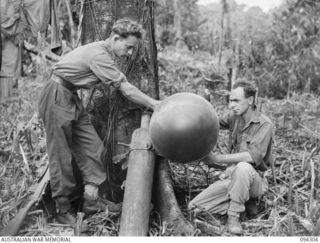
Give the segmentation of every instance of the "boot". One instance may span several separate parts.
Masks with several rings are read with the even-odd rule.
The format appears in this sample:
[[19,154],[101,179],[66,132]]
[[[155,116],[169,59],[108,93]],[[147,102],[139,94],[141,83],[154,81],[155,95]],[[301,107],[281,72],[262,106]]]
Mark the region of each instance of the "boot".
[[228,215],[228,218],[227,225],[229,233],[237,235],[241,235],[243,232],[242,227],[239,221],[239,217],[238,216]]
[[258,212],[258,210],[257,199],[252,199],[254,198],[250,199],[245,203],[245,210],[248,217],[248,218],[252,218],[256,216],[257,216]]
[[[71,206],[69,199],[66,197],[59,197],[55,199],[57,211],[56,217],[55,217],[58,223],[59,222],[61,224],[65,224],[69,225],[73,228],[75,229],[76,227],[77,222],[77,218],[75,213]],[[88,231],[89,227],[88,226],[85,222],[82,222],[81,229],[82,230],[79,231],[84,232]]]
[[107,212],[111,214],[109,215],[115,215],[113,216],[120,214],[121,210],[121,204],[116,204],[110,201],[101,199],[100,197],[95,198],[91,198],[90,196],[85,193],[84,193],[83,212],[88,215],[93,214],[100,212]]

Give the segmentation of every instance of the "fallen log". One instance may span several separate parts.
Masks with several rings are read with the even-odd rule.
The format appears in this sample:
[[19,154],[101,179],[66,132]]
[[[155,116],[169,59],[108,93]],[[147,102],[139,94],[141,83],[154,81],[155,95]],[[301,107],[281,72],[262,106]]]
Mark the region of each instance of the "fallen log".
[[156,157],[156,163],[154,193],[154,203],[157,210],[158,210],[161,217],[162,225],[169,226],[172,230],[171,234],[176,235],[192,235],[194,231],[192,224],[188,221],[186,219],[182,213],[177,202],[173,188],[172,183],[171,177],[170,177],[168,160],[162,157]]

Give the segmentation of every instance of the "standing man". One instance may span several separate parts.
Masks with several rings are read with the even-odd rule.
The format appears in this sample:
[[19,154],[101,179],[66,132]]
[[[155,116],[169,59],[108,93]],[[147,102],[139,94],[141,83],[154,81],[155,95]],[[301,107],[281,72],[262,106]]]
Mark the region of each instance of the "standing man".
[[119,207],[101,201],[98,195],[98,187],[106,178],[105,169],[100,157],[103,149],[103,144],[92,125],[79,97],[76,91],[80,88],[89,88],[101,83],[108,88],[117,89],[129,100],[137,104],[153,109],[160,103],[143,93],[127,81],[126,76],[115,66],[114,57],[130,56],[142,37],[143,31],[140,25],[128,19],[122,19],[115,22],[110,37],[104,41],[95,42],[80,47],[67,54],[54,66],[52,75],[48,83],[44,87],[40,97],[39,106],[39,114],[43,120],[46,132],[47,150],[49,159],[50,181],[52,196],[56,203],[57,209],[56,219],[61,223],[74,225],[76,221],[76,216],[70,204],[69,197],[75,188],[76,184],[71,163],[73,156],[77,155],[76,163],[80,170],[84,181],[83,210],[87,215],[108,209],[110,211],[120,211]]
[[227,223],[228,231],[233,234],[242,234],[242,228],[239,219],[240,213],[245,211],[245,203],[251,198],[257,198],[265,193],[268,187],[267,181],[263,173],[273,161],[271,151],[273,131],[274,127],[269,118],[257,111],[255,104],[256,88],[250,82],[241,81],[234,84],[230,94],[229,105],[232,111],[224,118],[220,119],[220,127],[223,129],[229,129],[229,140],[230,154],[217,155],[212,152],[202,160],[209,166],[218,163],[224,163],[231,166],[225,172],[225,178],[214,183],[194,198],[189,204],[189,209],[193,209],[195,212],[206,211],[211,213],[228,214],[228,221]]

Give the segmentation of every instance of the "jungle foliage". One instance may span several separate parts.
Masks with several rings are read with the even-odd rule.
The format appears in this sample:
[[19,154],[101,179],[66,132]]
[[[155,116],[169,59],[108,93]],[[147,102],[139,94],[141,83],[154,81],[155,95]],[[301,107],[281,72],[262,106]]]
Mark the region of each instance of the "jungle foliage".
[[[233,0],[227,0],[205,6],[197,5],[195,0],[185,0],[181,9],[182,14],[181,27],[184,40],[190,50],[200,50],[212,53],[213,60],[221,55],[223,63],[219,73],[227,78],[230,69],[237,69],[237,77],[243,77],[256,81],[260,89],[260,95],[278,98],[289,96],[294,93],[309,92],[316,93],[320,92],[319,72],[320,50],[319,40],[320,2],[309,0],[296,0],[284,1],[280,7],[273,9],[266,14],[258,7],[247,8],[244,4],[238,4]],[[157,1],[158,5],[156,20],[157,24],[157,34],[160,45],[164,47],[175,44],[175,29],[173,28],[174,12],[171,1]]]

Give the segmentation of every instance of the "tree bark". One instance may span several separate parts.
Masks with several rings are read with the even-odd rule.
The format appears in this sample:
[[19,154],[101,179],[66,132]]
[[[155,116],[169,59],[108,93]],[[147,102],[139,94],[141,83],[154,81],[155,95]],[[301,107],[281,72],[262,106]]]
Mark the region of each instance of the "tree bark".
[[232,41],[231,24],[230,17],[231,19],[230,12],[230,7],[228,2],[226,1],[224,1],[224,6],[223,6],[225,14],[226,22],[226,30],[224,40],[225,40],[224,45],[228,48],[230,48]]
[[185,49],[187,48],[184,41],[182,31],[182,22],[181,24],[182,19],[181,8],[180,3],[181,5],[180,0],[174,0],[174,27],[176,35],[176,47],[179,49]]
[[154,190],[154,199],[156,203],[155,205],[161,216],[161,220],[163,225],[172,230],[172,235],[192,235],[193,231],[194,231],[193,227],[189,221],[187,221],[181,211],[175,196],[169,171],[170,171],[169,167],[168,160],[161,157],[158,157],[156,161],[155,179]]
[[[121,1],[109,0],[103,1],[86,1],[83,8],[82,39],[83,44],[105,39],[110,35],[112,26],[115,21],[125,17],[136,21],[143,25],[146,34],[144,39],[129,60],[121,59],[117,59],[116,63],[121,71],[126,74],[128,81],[150,96],[155,98],[159,97],[158,77],[157,54],[154,35],[154,0],[123,0]],[[124,154],[128,151],[128,147],[119,144],[129,144],[134,130],[140,127],[140,121],[143,109],[125,99],[119,92],[110,88],[109,90],[99,89],[91,92],[87,108],[92,116],[92,121],[99,135],[104,142],[105,148],[102,157],[106,167],[107,175],[107,181],[102,185],[101,189],[103,196],[110,200],[117,202],[122,201],[123,197],[123,192],[121,185],[125,179],[126,173],[122,165],[113,163],[113,156]]]
[[[2,31],[1,22],[0,24],[0,71],[1,73],[2,65]],[[1,10],[0,13],[0,20],[2,20],[1,14]]]
[[235,43],[234,52],[234,58],[232,66],[232,76],[231,78],[230,91],[233,86],[237,78],[238,73],[239,59],[240,40],[240,34],[238,30],[237,32]]
[[70,43],[73,49],[74,47],[75,49],[76,34],[74,28],[74,22],[72,18],[72,13],[70,4],[70,0],[65,0],[65,3],[67,8],[69,21],[70,31]]
[[221,64],[222,54],[224,43],[224,22],[225,8],[224,6],[226,2],[225,0],[221,0],[222,10],[220,22],[220,30],[219,47],[219,52],[218,65],[218,69],[220,73],[220,68]]

